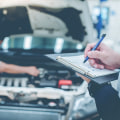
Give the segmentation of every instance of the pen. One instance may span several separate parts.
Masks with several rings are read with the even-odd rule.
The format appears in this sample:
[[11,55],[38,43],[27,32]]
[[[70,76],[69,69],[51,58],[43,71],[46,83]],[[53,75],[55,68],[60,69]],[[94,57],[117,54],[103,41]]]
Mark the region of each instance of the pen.
[[[105,38],[106,34],[103,34],[101,38],[97,43],[92,49],[91,51],[95,51],[100,44],[104,38]],[[89,59],[88,55],[83,62],[84,63]]]

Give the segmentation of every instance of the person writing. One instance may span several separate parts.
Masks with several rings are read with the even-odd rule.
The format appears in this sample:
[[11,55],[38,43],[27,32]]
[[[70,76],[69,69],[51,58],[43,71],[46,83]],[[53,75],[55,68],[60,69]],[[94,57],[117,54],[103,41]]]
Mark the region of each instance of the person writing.
[[[88,82],[88,89],[91,96],[94,97],[98,111],[103,120],[120,120],[120,80],[118,80],[118,91],[115,90],[111,85],[112,84],[106,84],[100,85],[81,75],[79,76],[81,77]],[[105,44],[101,43],[97,48],[95,51],[91,51],[96,44],[97,43],[90,43],[92,44],[88,44],[85,50],[84,55],[86,59],[87,55],[89,58],[88,60],[91,66],[98,69],[106,69],[113,70],[117,68],[120,68],[120,54],[117,53],[107,46]]]

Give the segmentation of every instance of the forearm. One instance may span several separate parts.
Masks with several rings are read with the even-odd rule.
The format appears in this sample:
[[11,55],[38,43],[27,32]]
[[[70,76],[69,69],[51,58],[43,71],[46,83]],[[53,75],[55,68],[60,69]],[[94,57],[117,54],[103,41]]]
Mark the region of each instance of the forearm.
[[34,66],[29,66],[25,67],[27,66],[23,67],[25,66],[20,66],[12,64],[8,64],[1,61],[0,64],[0,74],[1,72],[10,73],[19,74],[20,73],[24,73],[34,76],[36,76],[40,73],[38,69]]
[[20,73],[27,73],[27,68],[22,66],[12,65],[14,64],[8,64],[4,63],[3,69],[4,70],[0,72],[13,73],[15,74]]
[[119,99],[117,91],[114,90],[111,85],[106,85],[97,90],[95,94],[94,95],[94,96],[96,103],[97,108],[99,113],[103,119],[104,120],[119,120],[120,118],[120,97]]

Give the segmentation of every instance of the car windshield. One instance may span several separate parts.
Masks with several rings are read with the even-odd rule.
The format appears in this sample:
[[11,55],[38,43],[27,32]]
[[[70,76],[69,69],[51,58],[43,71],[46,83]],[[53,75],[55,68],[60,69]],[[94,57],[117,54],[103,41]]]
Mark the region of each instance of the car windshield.
[[29,50],[33,49],[44,50],[52,50],[56,53],[60,53],[64,50],[81,50],[82,48],[82,44],[79,42],[71,39],[67,40],[69,39],[60,38],[62,37],[52,38],[43,37],[27,36],[20,36],[18,37],[6,37],[1,45],[1,48],[4,49],[20,49]]

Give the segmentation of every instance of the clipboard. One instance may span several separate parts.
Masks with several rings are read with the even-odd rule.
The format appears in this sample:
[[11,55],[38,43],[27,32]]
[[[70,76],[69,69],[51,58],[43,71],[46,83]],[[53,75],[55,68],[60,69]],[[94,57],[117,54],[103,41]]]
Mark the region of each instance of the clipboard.
[[84,58],[84,56],[79,54],[73,54],[67,53],[69,54],[65,54],[53,55],[52,56],[48,55],[48,57],[49,57],[68,67],[73,70],[90,79],[99,84],[103,84],[114,80],[117,80],[119,75],[119,71],[120,71],[119,69],[111,70],[104,69],[100,70],[102,69],[97,69],[90,66],[88,62],[84,63],[83,64]]

